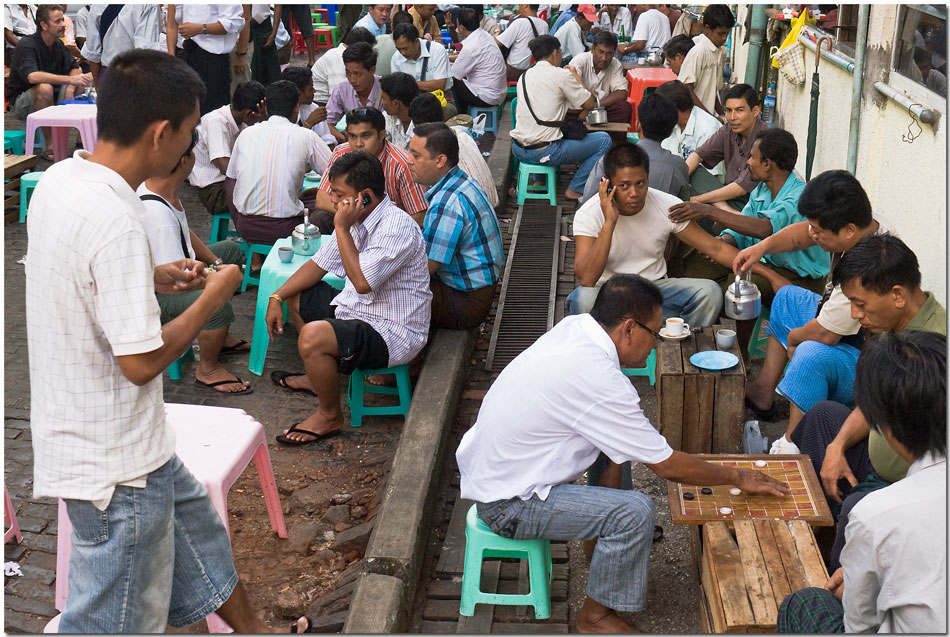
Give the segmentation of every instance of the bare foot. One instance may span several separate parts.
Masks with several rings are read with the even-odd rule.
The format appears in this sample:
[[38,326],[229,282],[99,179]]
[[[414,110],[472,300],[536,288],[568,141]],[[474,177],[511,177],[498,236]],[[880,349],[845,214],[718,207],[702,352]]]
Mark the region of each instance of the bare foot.
[[753,382],[746,385],[746,398],[759,409],[763,411],[767,411],[772,407],[773,399],[773,392],[766,392]]
[[226,369],[220,366],[206,372],[196,368],[195,377],[196,380],[207,385],[222,381],[234,381],[226,384],[211,387],[216,391],[224,393],[240,393],[245,391],[251,384],[246,381],[241,381],[233,374]]
[[564,197],[569,200],[579,200],[583,195],[583,193],[577,192],[570,189],[566,189]]
[[595,601],[587,596],[577,618],[577,629],[579,633],[610,633],[619,634],[640,632],[620,618],[615,611]]
[[367,383],[374,386],[389,387],[396,387],[396,381],[394,375],[390,374],[373,374],[366,379]]
[[298,430],[289,433],[289,430],[284,430],[284,435],[290,440],[305,442],[314,440],[315,437],[299,431],[301,429],[318,434],[326,434],[341,429],[343,424],[343,420],[342,413],[332,414],[325,414],[321,409],[319,409],[298,425]]
[[250,351],[251,347],[251,343],[236,336],[228,335],[224,344],[222,350],[226,349],[230,352],[241,352]]

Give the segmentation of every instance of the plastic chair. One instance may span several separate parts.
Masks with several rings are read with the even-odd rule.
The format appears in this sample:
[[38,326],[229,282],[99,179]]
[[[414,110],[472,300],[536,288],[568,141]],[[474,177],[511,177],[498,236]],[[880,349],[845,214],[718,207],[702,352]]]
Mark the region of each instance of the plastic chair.
[[54,163],[67,157],[68,129],[75,128],[79,130],[83,148],[91,153],[94,149],[97,141],[97,124],[96,120],[97,106],[93,104],[71,104],[51,106],[34,112],[28,115],[26,121],[25,154],[33,154],[35,132],[39,127],[47,126],[51,128],[52,141],[54,153]]
[[[528,199],[548,199],[552,206],[557,206],[557,166],[546,166],[520,161],[518,168],[517,202],[520,206]],[[530,175],[545,175],[545,184],[541,186],[529,184]]]
[[6,485],[4,483],[4,522],[9,525],[9,529],[4,532],[4,545],[13,537],[17,543],[22,542],[23,536],[18,523],[13,505]]
[[217,243],[231,236],[240,236],[236,230],[230,230],[231,216],[229,212],[221,212],[213,215],[209,244]]
[[[282,510],[265,438],[263,426],[241,409],[181,404],[165,404],[167,419],[176,432],[176,453],[195,478],[207,489],[213,505],[230,536],[227,511],[227,495],[231,487],[253,459],[259,477],[272,528],[282,539],[287,537]],[[64,609],[68,594],[68,582],[71,526],[64,501],[59,499],[55,608]],[[232,632],[229,626],[215,614],[207,617],[210,632]]]
[[19,223],[25,223],[27,216],[29,203],[36,187],[45,171],[33,171],[23,174],[20,178],[20,206]]
[[656,360],[656,349],[650,351],[650,353],[646,360],[645,366],[641,368],[621,368],[621,372],[628,377],[639,376],[645,376],[649,378],[651,386],[655,386],[656,380],[655,376]]
[[485,132],[491,132],[497,135],[498,129],[498,111],[496,106],[483,107],[477,106],[473,106],[468,108],[468,113],[474,120],[480,113],[485,113],[486,117]]
[[5,155],[10,150],[12,155],[13,145],[11,141],[7,139],[4,139],[4,153]]
[[[363,416],[390,415],[401,415],[406,418],[410,407],[411,397],[411,384],[409,374],[409,364],[403,364],[391,368],[355,370],[350,374],[348,390],[348,403],[351,413],[351,427],[360,427]],[[398,396],[399,401],[397,405],[385,406],[367,406],[364,399],[366,393],[371,393]],[[397,387],[378,386],[366,383],[366,378],[376,374],[391,374],[396,376]]]
[[269,253],[272,247],[272,245],[251,243],[245,240],[243,247],[245,254],[245,264],[241,289],[242,292],[246,290],[249,284],[260,286],[260,281],[259,276],[253,276],[251,268],[252,256],[255,253],[266,255]]
[[5,143],[9,141],[14,154],[23,155],[26,132],[17,130],[15,131],[11,130],[9,131],[4,131],[4,139]]
[[[505,538],[495,534],[477,515],[476,506],[472,504],[466,516],[466,543],[460,609],[460,615],[473,616],[476,604],[517,605],[533,605],[536,619],[548,619],[551,614],[550,594],[552,573],[550,546],[549,540],[542,539],[520,540]],[[480,588],[482,561],[488,557],[528,559],[530,592],[522,595],[490,593],[482,592]]]
[[765,349],[768,338],[767,336],[761,337],[759,336],[763,321],[768,321],[770,317],[770,311],[768,307],[763,306],[757,319],[752,332],[747,349],[748,356],[750,361],[760,356],[765,356]]
[[169,373],[170,380],[177,381],[183,377],[182,370],[184,364],[190,360],[195,358],[193,347],[189,347],[178,359],[169,365],[167,369]]
[[325,7],[331,6],[325,4],[323,8],[311,8],[311,16],[319,15],[322,23],[327,24],[335,25],[329,18],[330,14],[329,10]]
[[333,26],[314,29],[314,49],[330,49],[335,47],[337,43],[337,27]]

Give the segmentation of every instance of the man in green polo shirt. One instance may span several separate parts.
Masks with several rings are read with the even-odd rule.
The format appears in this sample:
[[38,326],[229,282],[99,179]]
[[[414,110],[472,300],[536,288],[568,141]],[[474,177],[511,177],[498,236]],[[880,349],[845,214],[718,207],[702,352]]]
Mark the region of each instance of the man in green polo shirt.
[[[908,462],[900,457],[877,430],[872,430],[859,409],[852,409],[831,401],[817,403],[806,412],[789,437],[811,459],[820,475],[827,498],[838,519],[838,533],[831,555],[830,572],[838,569],[840,552],[844,545],[844,529],[849,511],[866,494],[903,478],[909,466]],[[850,301],[852,315],[861,322],[863,330],[873,335],[889,331],[900,332],[912,330],[946,334],[947,313],[932,294],[920,288],[921,277],[916,256],[898,237],[885,233],[864,238],[843,256],[833,272],[833,279]],[[816,383],[838,380],[815,378]]]

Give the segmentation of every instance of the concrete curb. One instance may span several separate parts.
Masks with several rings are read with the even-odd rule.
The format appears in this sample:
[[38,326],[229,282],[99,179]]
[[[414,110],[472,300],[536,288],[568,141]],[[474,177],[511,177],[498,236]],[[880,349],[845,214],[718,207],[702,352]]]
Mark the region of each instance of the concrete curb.
[[[362,572],[353,595],[343,632],[365,634],[407,632],[423,561],[432,505],[437,491],[445,450],[475,339],[473,331],[439,330],[431,342],[426,361],[416,387],[411,407],[395,454],[384,497],[364,558]],[[510,169],[510,101],[505,106],[492,153],[487,162],[494,178],[502,209],[506,200]]]

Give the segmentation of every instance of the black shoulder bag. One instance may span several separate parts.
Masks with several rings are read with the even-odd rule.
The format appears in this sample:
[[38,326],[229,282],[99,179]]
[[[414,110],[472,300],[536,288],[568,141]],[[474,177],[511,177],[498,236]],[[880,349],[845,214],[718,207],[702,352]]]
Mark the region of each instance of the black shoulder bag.
[[[536,39],[539,35],[538,31],[533,21],[530,20],[530,17],[526,16],[518,16],[515,20],[523,18],[528,19],[534,36]],[[506,61],[510,54],[510,48],[504,45],[499,43],[498,45],[503,57]],[[512,19],[512,24],[514,21]],[[509,24],[510,29],[511,24]]]
[[[180,223],[178,225],[179,229],[183,258],[189,258],[189,252],[183,229]],[[145,194],[140,196],[141,201],[157,201],[171,208],[171,206],[161,197],[150,194]]]
[[584,123],[576,119],[569,119],[561,122],[547,121],[540,120],[534,112],[529,99],[526,86],[526,72],[521,76],[522,88],[522,94],[532,116],[539,125],[561,129],[563,138],[567,140],[582,140],[589,132]]

